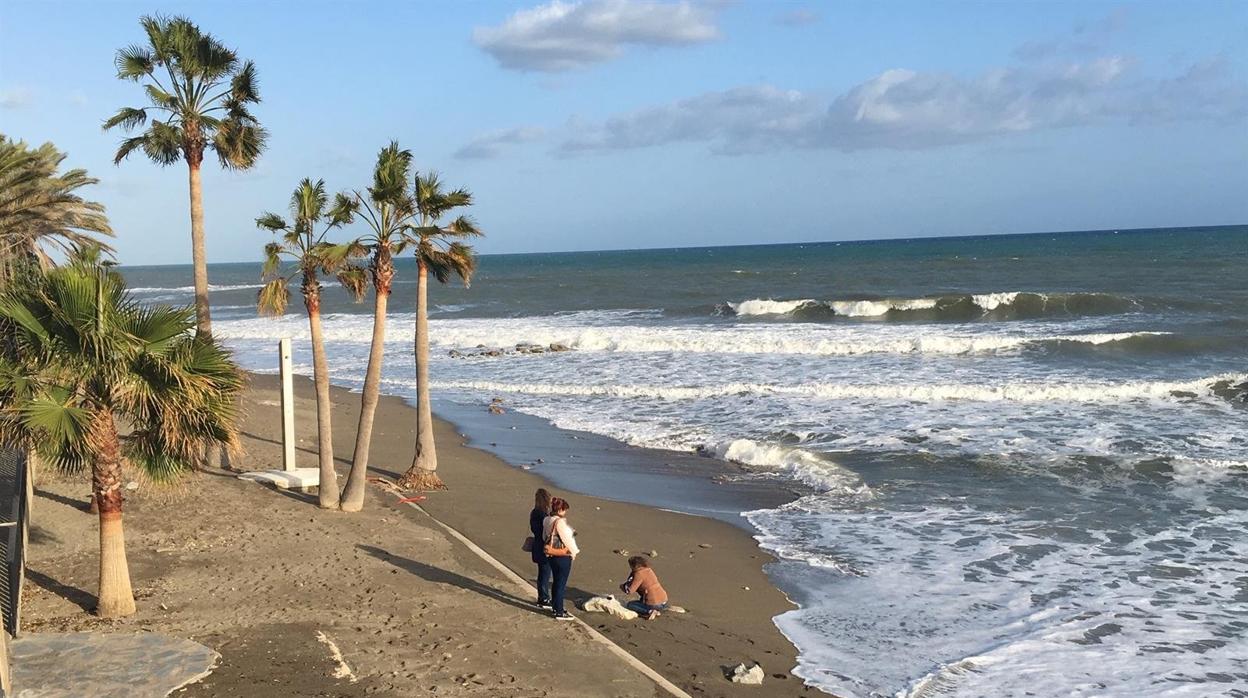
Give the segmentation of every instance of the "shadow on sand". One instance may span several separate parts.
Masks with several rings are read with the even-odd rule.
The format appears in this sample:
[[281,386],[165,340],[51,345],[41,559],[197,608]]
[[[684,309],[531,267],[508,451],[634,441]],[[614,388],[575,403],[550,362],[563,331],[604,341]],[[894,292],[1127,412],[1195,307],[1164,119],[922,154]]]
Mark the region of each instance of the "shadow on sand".
[[97,605],[97,597],[93,594],[73,586],[59,582],[51,577],[27,566],[26,576],[29,580],[40,587],[77,605],[87,612],[93,612]]
[[452,585],[475,592],[494,600],[530,612],[544,615],[549,612],[540,609],[534,604],[468,577],[432,566],[422,562],[393,554],[383,549],[368,545],[356,545],[358,549],[371,556],[395,566],[421,578],[432,582]]

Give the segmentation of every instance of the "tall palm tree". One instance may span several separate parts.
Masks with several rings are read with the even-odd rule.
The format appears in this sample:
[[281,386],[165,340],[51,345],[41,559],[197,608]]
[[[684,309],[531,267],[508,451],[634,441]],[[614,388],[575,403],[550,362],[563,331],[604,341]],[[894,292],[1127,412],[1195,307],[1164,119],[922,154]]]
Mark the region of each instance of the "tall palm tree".
[[405,229],[404,236],[408,245],[414,247],[418,269],[417,310],[414,350],[417,376],[417,426],[415,452],[412,464],[398,482],[399,487],[421,491],[446,489],[436,472],[437,464],[430,399],[428,363],[429,359],[427,297],[428,274],[432,274],[441,283],[448,283],[453,276],[459,276],[467,286],[476,267],[476,258],[473,249],[461,240],[483,234],[468,216],[460,216],[444,226],[441,219],[454,210],[472,205],[472,194],[464,188],[444,192],[442,183],[436,173],[415,176],[414,194],[416,212],[414,225]]
[[362,391],[360,412],[352,463],[340,501],[341,510],[349,512],[360,511],[363,507],[373,420],[380,396],[380,382],[383,363],[387,305],[395,272],[393,258],[402,252],[404,244],[403,230],[412,224],[415,211],[415,197],[406,189],[413,155],[393,141],[379,152],[374,169],[372,186],[363,194],[355,192],[355,209],[370,231],[358,241],[372,252],[369,270],[375,292],[373,328],[368,364]]
[[[122,515],[123,466],[128,463],[158,481],[170,480],[192,467],[209,445],[237,446],[237,407],[244,380],[226,350],[209,337],[195,336],[192,308],[142,307],[130,297],[119,274],[89,258],[38,275],[34,283],[0,292],[0,317],[13,327],[17,339],[0,357],[0,444],[22,447],[35,446],[43,460],[71,470],[89,469],[99,518],[100,561],[97,614],[110,619],[134,613],[135,606],[126,559]],[[132,428],[124,438],[118,428],[119,419]]]
[[[113,160],[118,164],[137,149],[162,167],[185,159],[189,172],[191,230],[197,327],[201,334],[211,333],[200,171],[205,151],[212,149],[225,169],[246,170],[256,163],[268,135],[248,109],[260,101],[255,65],[250,61],[241,62],[234,51],[184,17],[143,16],[139,21],[146,34],[146,44],[126,46],[117,52],[115,60],[118,78],[143,84],[150,106],[122,108],[102,126],[107,130],[119,126],[127,132],[146,127],[143,132],[122,141]],[[149,120],[149,110],[157,113]]]
[[[305,177],[293,192],[290,203],[291,223],[274,213],[266,213],[256,220],[257,226],[280,236],[280,241],[266,244],[263,274],[268,280],[257,296],[260,313],[279,315],[284,313],[289,301],[289,282],[297,274],[301,276],[301,290],[309,320],[313,356],[317,409],[319,472],[318,502],[321,508],[338,509],[338,491],[332,442],[331,407],[328,370],[322,335],[320,274],[333,274],[357,301],[362,297],[366,280],[364,270],[351,263],[351,258],[362,255],[364,251],[357,243],[335,244],[326,241],[326,233],[352,220],[352,199],[339,193],[333,207],[327,210],[328,198],[323,180],[312,181]],[[283,255],[294,260],[294,270],[284,274],[281,269]]]
[[83,199],[76,190],[99,182],[81,169],[72,169],[60,174],[56,173],[67,156],[48,143],[32,150],[24,141],[14,141],[0,133],[0,284],[11,280],[21,267],[30,266],[46,269],[52,264],[51,253],[58,251],[67,256],[92,246],[112,254],[112,249],[99,240],[99,236],[113,236],[112,231],[101,204]]

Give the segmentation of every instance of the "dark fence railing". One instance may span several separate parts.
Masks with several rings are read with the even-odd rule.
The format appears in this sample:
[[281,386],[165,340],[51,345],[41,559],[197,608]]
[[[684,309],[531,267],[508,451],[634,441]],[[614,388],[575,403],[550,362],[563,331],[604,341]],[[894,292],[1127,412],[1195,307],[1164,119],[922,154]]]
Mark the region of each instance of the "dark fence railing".
[[0,448],[0,558],[3,562],[3,577],[0,581],[0,610],[3,614],[3,627],[11,635],[16,636],[20,628],[20,612],[22,585],[24,581],[28,510],[27,477],[29,476],[25,452]]

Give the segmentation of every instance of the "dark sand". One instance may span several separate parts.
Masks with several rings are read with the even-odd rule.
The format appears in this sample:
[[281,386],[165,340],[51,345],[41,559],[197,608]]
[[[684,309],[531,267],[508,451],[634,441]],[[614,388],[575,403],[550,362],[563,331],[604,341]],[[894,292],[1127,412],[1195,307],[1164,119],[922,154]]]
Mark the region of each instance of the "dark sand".
[[[85,479],[42,478],[34,508],[24,630],[94,629],[125,632],[152,629],[200,641],[222,653],[222,663],[210,677],[178,695],[217,696],[495,695],[500,696],[655,696],[656,685],[593,642],[579,628],[540,615],[499,574],[413,509],[377,487],[371,488],[364,512],[354,515],[318,510],[313,496],[276,491],[217,472],[193,476],[176,492],[144,486],[128,497],[126,519],[128,551],[140,611],[128,620],[109,622],[90,617],[97,563],[95,518],[81,512],[88,489]],[[624,557],[611,551],[658,552],[653,565],[684,615],[669,613],[652,622],[622,620],[574,611],[620,645],[693,695],[720,696],[818,694],[789,673],[796,653],[770,619],[792,606],[764,575],[761,566],[771,560],[742,528],[721,521],[568,493],[582,551],[573,569],[571,597],[613,592],[628,571]],[[451,490],[429,494],[422,506],[528,579],[534,571],[521,549],[534,489],[546,483],[539,477],[462,444],[463,439],[449,423],[438,422],[440,472]],[[245,469],[280,467],[278,393],[273,376],[253,376],[244,431],[246,454],[234,464]],[[414,412],[398,398],[385,398],[378,414],[373,447],[375,475],[395,477],[410,461]],[[335,448],[343,478],[353,444],[358,395],[334,389]],[[300,466],[315,467],[314,418],[311,384],[296,381]],[[769,675],[763,687],[734,686],[724,678],[722,666],[758,660]],[[334,675],[340,669],[318,632],[335,642],[356,679]]]

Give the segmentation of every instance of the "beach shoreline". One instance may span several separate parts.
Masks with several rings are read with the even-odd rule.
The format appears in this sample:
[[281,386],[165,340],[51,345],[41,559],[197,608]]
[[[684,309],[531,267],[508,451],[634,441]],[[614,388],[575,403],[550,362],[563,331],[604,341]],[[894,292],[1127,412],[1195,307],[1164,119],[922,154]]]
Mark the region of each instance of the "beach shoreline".
[[[559,429],[542,420],[513,412],[493,416],[482,403],[478,420],[465,407],[448,416],[447,404],[435,405],[435,428],[440,460],[439,473],[449,490],[424,494],[420,505],[434,517],[457,530],[522,577],[532,580],[534,568],[520,545],[526,535],[533,490],[543,486],[572,501],[569,519],[577,530],[581,549],[569,585],[569,599],[577,602],[591,595],[614,594],[626,575],[628,554],[659,553],[651,559],[674,603],[689,610],[687,615],[670,613],[652,623],[618,620],[603,614],[576,612],[604,635],[684,689],[696,695],[753,695],[757,688],[729,683],[722,673],[727,666],[756,661],[765,669],[767,695],[825,695],[792,673],[798,652],[772,620],[797,606],[768,576],[765,567],[777,559],[760,547],[740,510],[777,506],[798,496],[791,488],[773,482],[724,480],[716,476],[733,474],[732,464],[694,455],[634,448],[602,437]],[[383,395],[374,429],[374,453],[379,443],[402,443],[410,452],[416,413],[403,397]],[[688,498],[668,506],[630,501],[637,492],[625,486],[605,497],[585,490],[617,488],[638,478],[654,478],[662,493],[655,492],[658,502],[676,494],[723,492],[708,508]],[[599,467],[575,472],[576,465],[604,448],[615,450],[606,456],[611,464],[632,464],[617,473]],[[375,457],[369,473],[395,479],[409,463],[404,459],[391,469]],[[519,454],[534,448],[530,462],[508,463],[498,453]],[[334,386],[335,399],[358,400],[358,393]],[[682,475],[672,461],[698,467]],[[277,377],[256,373],[253,382]]]

